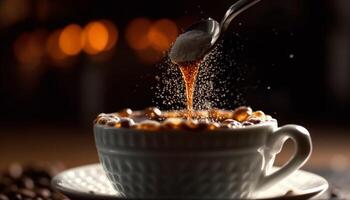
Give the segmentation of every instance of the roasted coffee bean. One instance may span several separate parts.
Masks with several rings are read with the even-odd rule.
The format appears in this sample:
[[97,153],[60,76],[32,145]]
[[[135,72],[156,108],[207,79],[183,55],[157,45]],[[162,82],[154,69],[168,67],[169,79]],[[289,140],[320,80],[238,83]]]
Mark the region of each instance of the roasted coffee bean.
[[207,129],[210,130],[214,130],[220,128],[220,124],[216,122],[212,122],[208,124]]
[[133,111],[129,108],[125,108],[127,109],[124,109],[118,112],[118,115],[121,117],[130,117],[128,116],[132,115]]
[[106,124],[108,122],[108,118],[106,117],[100,117],[97,122],[99,122],[97,123],[103,125]]
[[101,113],[96,117],[101,118],[99,117],[104,117],[108,114],[104,113]]
[[236,128],[241,127],[242,124],[239,122],[235,120],[231,119],[227,119],[223,122],[221,123],[227,128]]
[[249,118],[247,122],[250,122],[254,124],[258,124],[262,122],[262,120],[258,118]]
[[203,120],[201,121],[199,121],[196,126],[194,130],[196,131],[200,131],[207,130],[209,125],[208,124],[210,123]]
[[37,185],[41,187],[45,187],[49,188],[51,186],[50,183],[50,179],[46,177],[42,177],[38,178],[38,179],[36,183]]
[[19,185],[18,186],[22,188],[31,189],[35,188],[34,187],[34,182],[31,178],[27,177],[23,177],[19,182]]
[[20,194],[15,194],[14,199],[15,200],[23,200],[23,196]]
[[242,123],[242,126],[249,126],[254,125],[254,123],[246,121]]
[[256,111],[252,113],[251,116],[252,117],[262,119],[266,118],[265,117],[265,113],[262,111]]
[[107,121],[106,125],[107,123],[107,126],[115,127],[117,123],[121,122],[120,121],[120,118],[111,118]]
[[137,130],[138,129],[149,131],[154,131],[160,129],[160,123],[156,121],[150,120],[146,120],[142,122],[141,122],[134,126]]
[[52,195],[51,194],[50,190],[43,188],[39,188],[41,189],[37,189],[36,192],[39,196],[44,198],[48,198]]
[[9,167],[8,172],[11,178],[17,179],[22,175],[23,171],[23,170],[22,166],[17,163],[12,163]]
[[113,113],[109,114],[108,114],[105,116],[109,119],[119,119],[119,116]]
[[229,124],[237,120],[229,119],[225,119],[227,120],[222,121],[222,124]]
[[158,108],[154,107],[149,107],[150,108],[146,108],[144,111],[146,116],[147,117],[152,120],[157,120],[161,118],[162,113]]
[[119,124],[118,122],[115,126],[115,127],[120,128],[129,128],[135,125],[135,123],[133,119],[129,118],[120,118]]
[[231,119],[227,119],[223,121],[222,124],[227,125],[225,124],[230,124],[240,126],[241,124],[241,123],[235,120]]
[[177,129],[181,126],[179,125],[185,121],[181,118],[169,118],[167,119],[162,122],[161,128],[168,129]]
[[34,198],[36,195],[36,193],[34,191],[26,189],[20,189],[18,192],[24,197]]
[[66,197],[59,193],[53,193],[51,197],[52,199],[57,200],[68,200]]
[[0,200],[9,200],[9,198],[4,194],[0,194]]
[[239,107],[233,111],[233,115],[232,118],[240,122],[242,122],[246,120],[252,113],[252,109],[249,107],[242,106],[240,107]]
[[183,120],[183,123],[181,123],[179,128],[181,129],[188,130],[194,130],[198,128],[198,125],[199,121],[194,119],[189,119],[187,120]]

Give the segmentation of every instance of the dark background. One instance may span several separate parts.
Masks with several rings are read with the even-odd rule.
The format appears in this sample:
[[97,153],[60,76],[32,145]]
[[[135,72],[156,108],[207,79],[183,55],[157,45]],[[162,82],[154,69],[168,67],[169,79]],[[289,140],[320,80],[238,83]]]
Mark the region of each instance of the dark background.
[[[172,19],[177,25],[179,30],[197,19],[210,17],[220,20],[226,10],[234,1],[230,0],[210,1],[189,1],[185,0],[167,1],[96,1],[88,0],[84,1],[14,0],[1,0],[0,5],[2,19],[0,29],[0,124],[6,125],[19,124],[50,124],[80,126],[90,126],[95,114],[102,112],[112,112],[127,107],[139,109],[152,105],[154,94],[150,89],[154,83],[154,77],[157,73],[156,61],[144,62],[133,49],[128,46],[125,37],[125,31],[129,23],[135,18],[144,17],[154,21],[164,18]],[[282,123],[295,123],[305,125],[328,125],[348,130],[350,106],[350,27],[350,3],[346,0],[262,0],[261,2],[237,18],[226,35],[223,45],[223,51],[228,59],[234,59],[236,63],[228,74],[238,74],[237,70],[243,70],[243,81],[236,84],[242,94],[245,104],[250,105],[255,109],[261,109],[274,116]],[[25,32],[33,33],[38,30],[44,30],[48,35],[56,29],[61,29],[73,22],[84,27],[89,21],[107,19],[114,23],[119,33],[119,38],[113,50],[96,55],[89,55],[83,52],[77,55],[69,57],[66,61],[52,61],[44,55],[38,64],[21,63],[14,53],[14,42]],[[21,13],[19,17],[10,17],[15,13]],[[239,106],[234,103],[227,108]]]
[[[0,0],[0,169],[5,168],[13,162],[23,163],[60,161],[68,167],[98,162],[92,130],[92,121],[99,112],[114,112],[126,107],[140,109],[160,103],[157,80],[174,80],[183,88],[180,74],[163,76],[163,71],[168,66],[161,57],[166,48],[154,48],[160,44],[169,47],[171,43],[184,28],[197,20],[210,17],[220,20],[234,0],[199,1],[191,0],[136,1],[132,0]],[[276,118],[280,125],[293,123],[302,125],[310,131],[313,145],[313,153],[304,168],[322,175],[331,183],[331,188],[338,187],[350,197],[349,187],[350,152],[349,148],[350,134],[350,0],[261,0],[261,2],[236,18],[229,29],[212,65],[218,69],[219,73],[213,72],[215,76],[214,88],[218,90],[215,94],[217,106],[228,109],[241,105],[250,105],[255,110],[262,110]],[[91,24],[97,20],[107,20],[114,25],[118,32],[118,39],[111,49],[91,53],[84,48],[75,55],[68,55],[60,49],[59,39],[72,24],[86,32]],[[288,140],[276,161],[277,166],[284,164],[293,153],[293,144]],[[65,41],[68,46],[79,41],[83,37],[74,33]],[[147,45],[139,49],[134,47],[145,43],[139,41],[131,45],[130,39],[134,37],[146,39]],[[98,41],[103,37],[95,32],[92,36],[93,41]],[[144,23],[132,26],[141,17]],[[152,42],[149,38],[150,33],[154,33]],[[141,29],[148,23],[147,29]],[[155,25],[163,23],[161,27]]]

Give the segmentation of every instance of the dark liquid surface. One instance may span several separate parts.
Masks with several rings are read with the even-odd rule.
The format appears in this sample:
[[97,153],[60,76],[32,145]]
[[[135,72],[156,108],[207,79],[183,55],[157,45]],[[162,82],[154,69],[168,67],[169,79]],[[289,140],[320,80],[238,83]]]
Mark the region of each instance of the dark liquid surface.
[[185,94],[187,102],[187,118],[189,119],[193,117],[193,97],[195,88],[195,84],[197,76],[199,69],[199,64],[198,62],[194,62],[192,63],[185,63],[180,65],[180,67],[179,67],[183,77],[185,84],[185,90],[186,90]]

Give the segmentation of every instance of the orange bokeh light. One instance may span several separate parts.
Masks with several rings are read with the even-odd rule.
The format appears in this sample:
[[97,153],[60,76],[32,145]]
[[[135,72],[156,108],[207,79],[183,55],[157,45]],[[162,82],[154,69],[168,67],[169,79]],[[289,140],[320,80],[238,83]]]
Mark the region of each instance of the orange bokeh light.
[[178,35],[178,29],[176,24],[172,21],[168,19],[161,19],[157,21],[151,26],[151,27],[147,35],[147,37],[152,47],[156,50],[160,51],[164,51],[170,48],[171,44],[174,42]]
[[126,40],[131,48],[137,50],[142,50],[147,48],[150,44],[150,42],[147,36],[147,34],[149,31],[152,24],[152,23],[149,19],[145,18],[138,18],[133,20],[132,20],[127,27],[125,35],[126,39]]
[[161,52],[154,49],[150,47],[142,50],[137,50],[136,53],[140,61],[146,64],[153,64],[157,62],[162,58],[163,54]]
[[46,49],[48,56],[54,60],[62,60],[68,56],[60,49],[59,44],[59,39],[61,32],[60,30],[56,30],[51,33],[46,42]]
[[68,55],[75,55],[79,54],[84,45],[84,41],[81,39],[82,34],[82,30],[80,26],[76,24],[72,24],[67,26],[62,30],[62,31],[59,37],[59,46],[63,53],[67,54]]
[[101,20],[101,21],[107,29],[108,31],[108,42],[106,47],[105,48],[106,51],[112,49],[114,47],[118,40],[119,36],[118,30],[116,26],[110,21],[106,20]]
[[93,21],[86,25],[83,32],[82,37],[83,42],[84,40],[84,51],[89,54],[96,54],[102,51],[106,48],[108,44],[109,36],[108,30],[105,25],[101,22],[97,21]]
[[14,44],[14,53],[18,61],[23,64],[32,65],[39,65],[44,54],[44,50],[45,32],[40,30],[32,33],[24,33],[19,36],[16,40]]

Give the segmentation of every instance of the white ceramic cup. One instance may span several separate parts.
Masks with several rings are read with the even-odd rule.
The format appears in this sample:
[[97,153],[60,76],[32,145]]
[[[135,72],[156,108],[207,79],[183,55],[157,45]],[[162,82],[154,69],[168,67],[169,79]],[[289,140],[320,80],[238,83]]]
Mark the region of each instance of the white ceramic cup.
[[[100,160],[107,175],[116,190],[123,196],[129,198],[171,198],[184,199],[188,198],[203,199],[227,199],[252,198],[253,192],[264,189],[275,184],[295,171],[306,162],[312,151],[311,139],[309,133],[305,128],[295,125],[287,125],[279,128],[275,122],[270,122],[241,128],[226,130],[203,131],[199,132],[174,130],[149,132],[139,130],[119,128],[113,128],[101,125],[94,125],[94,132],[96,144]],[[284,143],[288,138],[293,139],[295,146],[295,153],[285,165],[277,171],[270,174],[270,169],[274,162],[275,156],[281,149]]]

